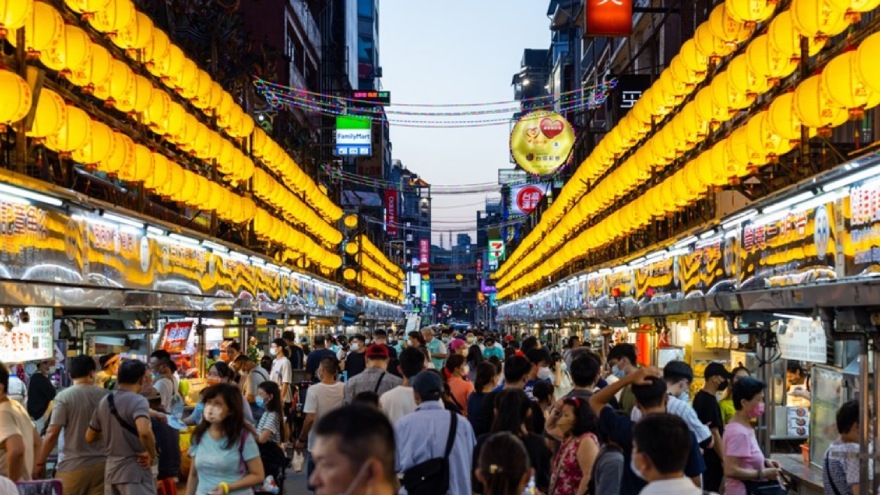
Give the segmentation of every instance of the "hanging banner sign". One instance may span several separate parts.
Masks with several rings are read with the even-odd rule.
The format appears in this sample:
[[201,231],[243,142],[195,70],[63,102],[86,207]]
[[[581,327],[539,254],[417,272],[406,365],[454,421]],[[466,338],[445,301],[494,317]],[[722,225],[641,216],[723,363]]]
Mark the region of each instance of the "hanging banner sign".
[[820,319],[810,320],[791,319],[786,322],[780,323],[777,333],[778,344],[782,359],[802,361],[825,364],[827,359],[826,334]]
[[545,184],[527,184],[529,185],[515,186],[511,187],[510,204],[510,216],[526,216],[532,213],[537,207],[544,196]]
[[424,239],[420,239],[419,246],[419,264],[426,264],[430,263],[430,239],[422,238]]
[[677,269],[678,265],[673,258],[670,258],[654,262],[651,262],[642,267],[636,269],[632,272],[635,278],[636,299],[639,300],[646,296],[655,297],[663,295],[672,295],[679,290],[677,288],[678,284]]
[[498,268],[500,259],[505,255],[505,244],[503,240],[497,239],[493,239],[488,241],[488,264],[490,270],[495,270]]
[[542,111],[534,111],[521,118],[514,127],[510,139],[510,148],[515,161],[522,169],[531,174],[543,176],[552,174],[568,160],[575,141],[575,136],[571,126],[564,117],[554,112]]
[[398,220],[397,201],[397,190],[387,189],[389,190],[385,190],[386,232],[389,236],[394,237],[398,236],[397,218]]
[[880,181],[876,181],[857,187],[853,187],[847,202],[845,223],[847,234],[844,238],[845,273],[847,277],[856,276],[875,276],[880,275]]
[[163,331],[162,349],[172,354],[178,354],[184,352],[192,329],[193,321],[184,321],[182,322],[172,322],[165,324]]
[[585,37],[622,37],[632,35],[633,11],[632,0],[586,0],[585,12],[586,24]]

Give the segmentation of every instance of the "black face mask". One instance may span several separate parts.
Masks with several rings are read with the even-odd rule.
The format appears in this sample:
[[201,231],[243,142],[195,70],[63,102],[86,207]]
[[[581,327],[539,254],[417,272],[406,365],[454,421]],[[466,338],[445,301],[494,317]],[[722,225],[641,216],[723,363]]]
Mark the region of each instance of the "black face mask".
[[725,381],[720,384],[719,383],[718,389],[719,391],[723,391],[726,390],[729,384],[729,382],[725,380]]

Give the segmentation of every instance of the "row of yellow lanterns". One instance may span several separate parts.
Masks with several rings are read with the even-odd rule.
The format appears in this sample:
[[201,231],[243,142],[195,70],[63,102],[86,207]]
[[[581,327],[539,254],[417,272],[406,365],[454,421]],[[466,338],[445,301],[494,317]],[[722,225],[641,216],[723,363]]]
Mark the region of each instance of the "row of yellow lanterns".
[[[653,119],[663,117],[675,108],[705,76],[709,60],[726,55],[751,34],[748,22],[732,15],[733,10],[741,13],[736,2],[729,1],[718,6],[697,30],[695,38],[687,42],[652,87],[644,93],[632,110],[600,143],[578,170],[536,228],[498,272],[502,286],[539,261],[562,242],[563,237],[583,224],[589,217],[602,211],[616,199],[650,178],[654,170],[664,167],[694,146],[710,131],[709,123],[716,124],[728,120],[738,111],[751,105],[757,94],[765,92],[778,80],[794,72],[800,53],[800,37],[807,36],[811,56],[818,52],[828,37],[844,31],[852,20],[850,8],[834,11],[825,0],[794,0],[789,11],[781,13],[770,23],[768,34],[757,37],[747,47],[746,53],[731,60],[727,70],[715,76],[710,86],[705,88],[616,172],[584,197],[587,181],[605,172],[624,153],[647,134]],[[876,7],[880,0],[874,0],[872,6],[863,1],[857,8]],[[527,255],[532,263],[521,262]],[[567,206],[579,201],[573,209]]]
[[[285,178],[296,191],[305,194],[311,204],[327,218],[334,221],[341,217],[341,209],[333,203],[278,145],[261,131],[256,134],[254,122],[222,87],[183,53],[145,14],[136,11],[131,0],[84,1],[66,0],[68,7],[84,16],[97,31],[107,34],[113,43],[127,50],[133,61],[140,59],[151,73],[159,78],[168,89],[179,93],[207,115],[217,115],[217,124],[235,139],[253,135],[258,144],[254,149],[254,156],[265,157],[268,165]],[[154,88],[148,79],[133,74],[127,65],[113,58],[105,48],[91,42],[87,34],[76,26],[65,25],[61,16],[52,6],[40,1],[23,0],[15,5],[0,5],[0,25],[8,29],[24,28],[28,54],[39,57],[45,65],[64,74],[74,83],[94,90],[96,95],[112,102],[117,109],[126,112],[146,113],[148,105],[153,111],[148,123],[160,134],[166,134],[168,130],[162,127],[166,120],[161,113],[166,108],[175,118],[166,119],[174,126],[186,111],[166,94],[151,99]],[[210,134],[197,144],[210,142],[213,146],[201,146],[189,151],[201,150],[199,158],[216,158],[220,136],[206,128],[201,134]],[[222,162],[220,171],[229,177],[231,183],[248,179],[250,168],[240,168],[246,164]]]
[[361,272],[360,284],[364,287],[373,290],[393,300],[398,301],[403,300],[403,292],[401,287],[396,287],[388,284],[381,280],[374,277],[368,272]]
[[262,170],[256,169],[253,179],[253,189],[256,196],[284,212],[288,219],[304,226],[323,241],[330,245],[338,245],[342,239],[342,234],[330,225],[320,216],[300,199]]
[[762,166],[793,148],[801,137],[801,126],[807,126],[813,136],[817,129],[838,126],[847,121],[849,115],[857,115],[880,104],[880,68],[876,62],[876,54],[880,52],[880,33],[875,33],[864,40],[857,50],[846,51],[829,61],[820,74],[802,80],[795,90],[775,98],[767,109],[752,116],[747,123],[688,163],[680,170],[595,226],[584,231],[565,245],[530,272],[499,290],[499,298],[507,297],[549,276],[590,250],[601,247],[642,227],[657,218],[675,213],[704,195],[710,188],[723,186],[751,174],[754,168]]
[[305,235],[284,222],[274,217],[267,211],[258,207],[254,220],[254,231],[259,238],[279,244],[295,252],[303,254],[311,262],[325,269],[335,270],[342,266],[342,260],[340,256],[328,250],[312,240],[309,236]]
[[404,274],[401,268],[396,264],[390,261],[384,253],[376,246],[370,240],[367,236],[361,234],[359,237],[359,241],[363,251],[368,255],[378,262],[381,267],[390,275],[395,279],[403,279]]
[[355,260],[363,269],[373,274],[377,278],[390,285],[398,284],[397,285],[402,284],[402,278],[395,277],[364,252],[356,254]]

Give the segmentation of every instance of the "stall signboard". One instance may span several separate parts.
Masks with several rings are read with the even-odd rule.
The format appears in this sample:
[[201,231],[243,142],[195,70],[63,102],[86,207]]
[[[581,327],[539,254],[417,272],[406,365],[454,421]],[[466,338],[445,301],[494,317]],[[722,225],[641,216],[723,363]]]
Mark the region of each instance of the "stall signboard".
[[826,334],[821,321],[817,319],[809,319],[794,318],[782,322],[777,330],[777,337],[780,353],[784,359],[825,364],[827,360],[827,351]]
[[678,262],[673,258],[669,258],[661,260],[652,261],[643,266],[638,268],[633,271],[633,275],[635,279],[635,297],[638,301],[647,296],[655,297],[662,296],[673,296],[680,290],[678,281],[677,272]]
[[505,242],[500,239],[492,239],[488,241],[488,266],[490,270],[496,270],[499,266],[500,260],[505,256]]
[[574,131],[568,121],[561,115],[554,112],[542,111],[533,111],[522,117],[513,128],[510,138],[510,147],[514,160],[522,169],[531,174],[542,176],[551,175],[568,160],[575,141]]
[[607,281],[605,276],[597,275],[589,276],[586,281],[587,287],[585,293],[588,302],[594,302],[603,297],[607,296],[608,292],[606,286]]
[[735,274],[736,249],[737,243],[735,238],[730,237],[721,241],[697,248],[690,252],[677,257],[678,272],[680,279],[681,289],[684,296],[700,296],[712,293],[722,284],[733,285]]
[[851,189],[849,198],[844,200],[845,206],[842,210],[845,214],[846,235],[844,237],[844,245],[845,273],[847,277],[880,275],[880,181],[874,180],[862,185]]
[[27,307],[23,309],[18,308],[9,310],[4,319],[13,325],[8,331],[0,331],[0,361],[7,363],[19,363],[51,359],[55,357],[53,342],[53,323],[54,313],[52,308],[42,307]]
[[627,268],[607,275],[606,286],[608,293],[607,295],[614,295],[615,289],[619,291],[620,297],[625,298],[632,297],[635,291],[635,287],[633,270]]
[[528,184],[516,186],[511,186],[510,201],[510,208],[509,213],[511,217],[527,216],[533,212],[543,198],[545,190],[549,187],[549,183],[543,184]]
[[740,235],[739,262],[741,268],[739,288],[746,290],[788,286],[836,278],[836,246],[838,238],[834,222],[834,202],[803,211],[790,213],[776,221],[762,224],[749,223],[744,226]]
[[162,349],[172,354],[179,354],[185,352],[187,343],[189,339],[193,324],[193,321],[183,321],[179,322],[169,322],[164,325],[162,343]]

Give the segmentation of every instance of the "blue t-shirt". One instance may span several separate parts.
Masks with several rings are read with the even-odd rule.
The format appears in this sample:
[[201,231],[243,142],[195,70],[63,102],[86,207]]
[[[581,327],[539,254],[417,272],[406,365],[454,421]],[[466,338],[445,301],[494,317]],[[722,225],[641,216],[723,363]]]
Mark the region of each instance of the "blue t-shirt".
[[[194,460],[198,476],[197,495],[205,495],[218,486],[221,482],[232,483],[242,478],[247,472],[246,462],[260,456],[256,441],[250,433],[245,433],[243,447],[240,443],[243,439],[228,447],[226,437],[219,440],[213,439],[207,431],[197,445],[193,440],[189,454]],[[248,495],[252,493],[251,488],[230,491],[230,495]]]

